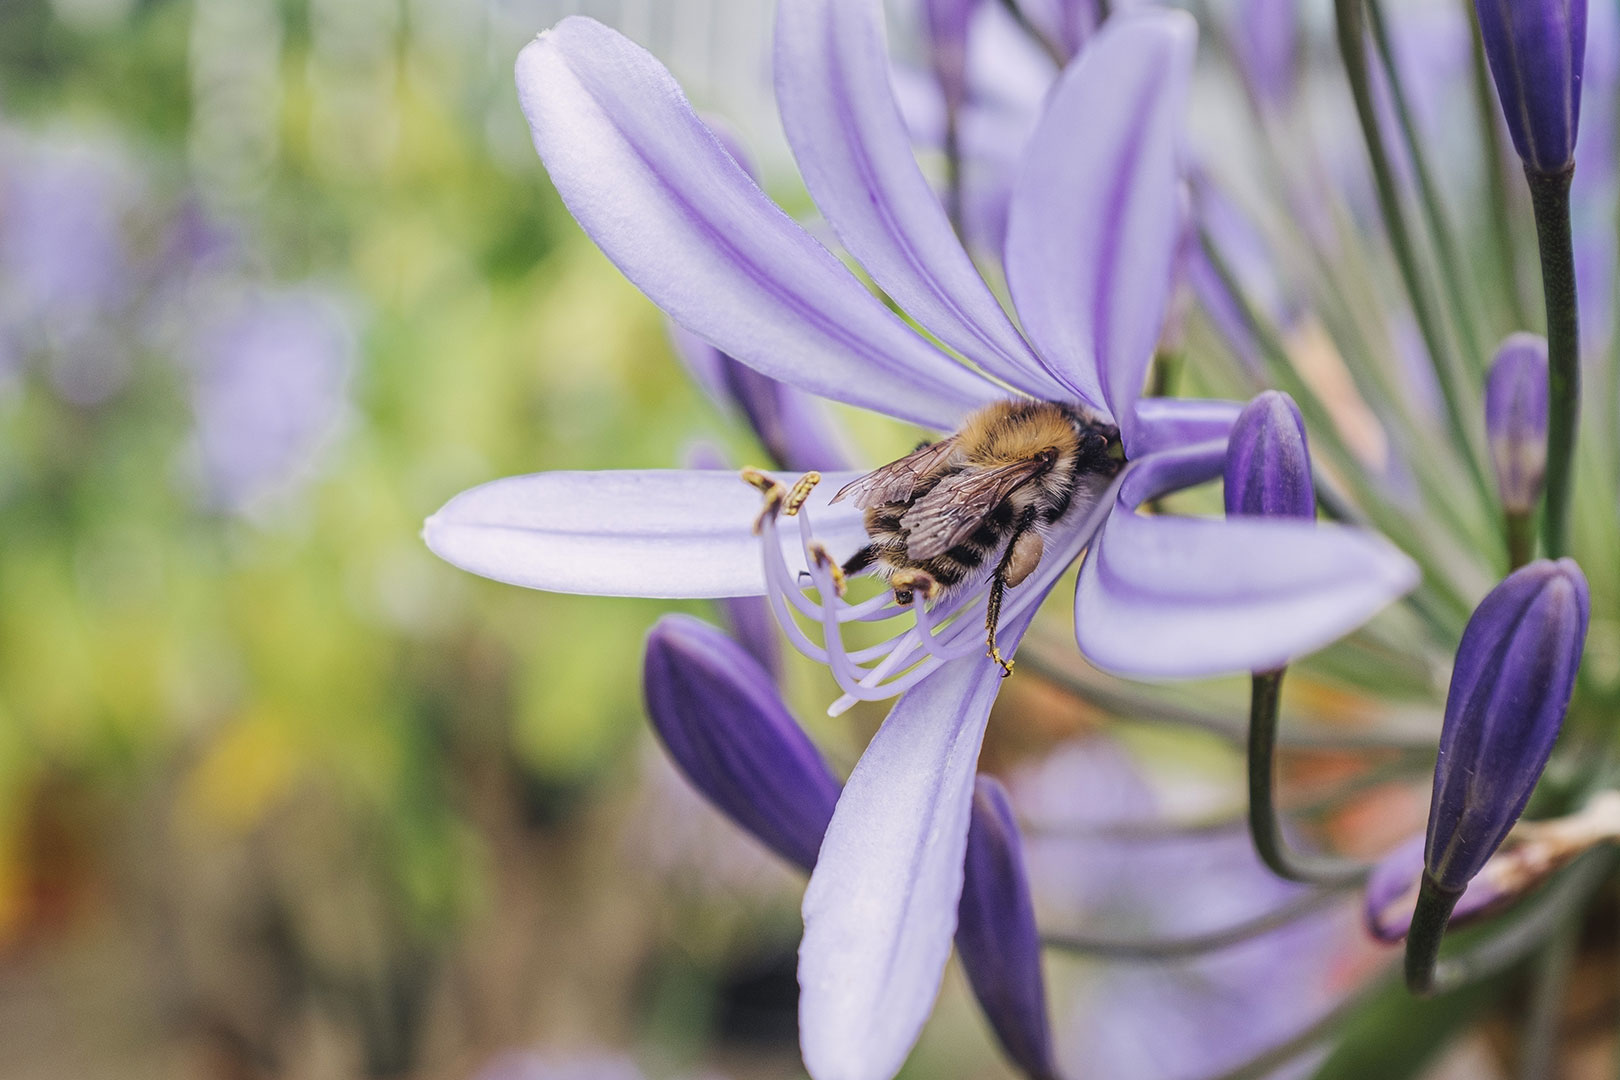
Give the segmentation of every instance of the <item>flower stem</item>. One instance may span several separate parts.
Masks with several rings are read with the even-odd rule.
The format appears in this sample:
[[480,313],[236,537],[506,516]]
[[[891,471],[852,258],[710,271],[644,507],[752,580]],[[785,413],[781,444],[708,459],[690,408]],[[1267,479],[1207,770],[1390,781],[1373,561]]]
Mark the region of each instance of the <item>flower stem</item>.
[[1439,384],[1453,439],[1482,499],[1489,503],[1493,493],[1481,466],[1481,455],[1476,446],[1475,426],[1465,419],[1462,384],[1454,356],[1419,267],[1418,258],[1374,102],[1368,66],[1362,0],[1335,0],[1338,43],[1373,173],[1380,209],[1397,266],[1412,305],[1413,312]]
[[1496,261],[1503,276],[1504,293],[1512,326],[1525,326],[1527,320],[1516,246],[1513,242],[1513,216],[1511,211],[1505,151],[1498,116],[1498,111],[1474,0],[1460,0],[1470,21],[1472,47],[1472,74],[1473,94],[1480,127]]
[[1444,890],[1425,872],[1407,938],[1405,957],[1405,979],[1410,992],[1420,996],[1430,996],[1436,992],[1436,970],[1441,942],[1453,911],[1463,895],[1463,890]]
[[1358,883],[1365,878],[1370,868],[1356,862],[1329,857],[1308,856],[1291,851],[1283,835],[1275,798],[1274,780],[1282,670],[1253,674],[1248,744],[1249,825],[1254,846],[1262,861],[1278,876],[1291,881],[1334,886]]
[[1505,531],[1510,563],[1509,571],[1516,570],[1528,564],[1532,560],[1534,545],[1534,528],[1529,514],[1510,511],[1505,514]]
[[1418,187],[1420,202],[1433,244],[1441,280],[1445,288],[1465,354],[1464,371],[1482,372],[1487,362],[1486,345],[1481,341],[1479,325],[1470,302],[1470,291],[1463,285],[1462,272],[1468,261],[1460,256],[1451,225],[1447,219],[1440,193],[1397,66],[1383,16],[1381,0],[1366,0],[1372,34],[1387,80],[1401,133]]
[[1559,1022],[1573,966],[1580,929],[1571,921],[1558,928],[1538,959],[1521,1048],[1519,1075],[1527,1080],[1554,1076],[1558,1047]]
[[1307,893],[1256,917],[1210,932],[1177,937],[1129,939],[1059,933],[1042,935],[1044,946],[1060,951],[1120,962],[1161,962],[1199,957],[1227,949],[1270,933],[1332,906],[1343,898],[1343,892],[1333,889],[1324,889]]
[[1548,557],[1557,558],[1567,554],[1569,506],[1576,429],[1580,398],[1579,337],[1577,295],[1570,213],[1570,188],[1574,166],[1553,175],[1526,170],[1536,225],[1546,307],[1549,368],[1548,454],[1545,487],[1546,494],[1543,535]]
[[1032,22],[1017,0],[1001,0],[1002,7],[1012,17],[1019,27],[1045,51],[1060,71],[1066,66],[1068,59],[1063,50]]

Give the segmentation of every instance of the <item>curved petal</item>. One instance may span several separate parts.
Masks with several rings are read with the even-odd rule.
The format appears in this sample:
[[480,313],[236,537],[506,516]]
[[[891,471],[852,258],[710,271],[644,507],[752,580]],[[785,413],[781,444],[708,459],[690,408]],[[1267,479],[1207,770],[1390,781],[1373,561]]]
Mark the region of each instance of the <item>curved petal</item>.
[[[425,523],[423,536],[430,549],[455,566],[502,582],[555,592],[663,598],[725,597],[763,594],[765,583],[753,521],[761,506],[761,496],[730,471],[643,470],[541,473],[498,480],[460,493]],[[807,503],[816,516],[816,533],[836,558],[845,559],[867,540],[859,511],[826,503],[836,491],[859,473],[828,474]],[[796,530],[784,530],[783,550],[790,570],[805,568]]]
[[519,99],[552,180],[574,217],[623,273],[673,318],[740,361],[774,378],[820,395],[945,430],[954,427],[963,414],[1003,394],[993,384],[934,348],[897,318],[830,254],[767,198],[696,115],[671,76],[651,55],[615,32],[585,17],[570,17],[526,46],[516,63]]
[[956,942],[961,964],[978,1001],[1007,1054],[1029,1080],[1056,1080],[1059,1074],[1053,1058],[1039,935],[1020,834],[1008,794],[995,779],[983,775],[977,778],[968,844]]
[[1138,458],[1196,443],[1226,439],[1243,406],[1241,402],[1212,399],[1185,399],[1161,397],[1139,399],[1135,409],[1137,420],[1134,453]]
[[1052,94],[1016,180],[1010,207],[1006,261],[1009,285],[1020,319],[1047,364],[1090,404],[1110,409],[1122,428],[1128,452],[1135,457],[1135,404],[1162,327],[1180,228],[1178,173],[1187,90],[1196,39],[1196,24],[1185,12],[1159,11],[1110,20],[1064,74]]
[[[800,1028],[804,1061],[813,1080],[887,1080],[898,1072],[933,1007],[957,924],[977,758],[990,710],[1001,681],[1000,669],[980,656],[951,662],[902,697],[862,755],[841,796],[804,899],[805,932],[800,950]],[[1030,622],[1033,607],[1002,628],[1003,647],[1016,643]]]
[[1197,677],[1236,672],[1274,670],[1347,634],[1418,583],[1416,564],[1375,534],[1345,527],[1284,519],[1211,519],[1139,516],[1122,508],[1111,515],[1081,573],[1076,602],[1077,635],[1082,652],[1097,666],[1120,674],[1143,677]]
[[880,0],[783,0],[778,7],[775,54],[777,97],[784,128],[808,189],[841,241],[884,290],[921,325],[988,372],[1039,398],[1065,397],[1060,384],[1042,366],[975,268],[917,163],[892,87]]

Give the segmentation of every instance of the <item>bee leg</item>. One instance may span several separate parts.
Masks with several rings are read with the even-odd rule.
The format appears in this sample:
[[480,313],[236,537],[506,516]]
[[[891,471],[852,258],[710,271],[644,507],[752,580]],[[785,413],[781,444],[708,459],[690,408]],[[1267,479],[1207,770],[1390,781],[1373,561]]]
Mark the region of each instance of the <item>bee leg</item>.
[[1014,662],[1003,657],[997,643],[997,633],[1005,590],[1019,585],[1032,573],[1044,550],[1044,544],[1040,533],[1033,528],[1033,516],[1027,512],[1008,544],[994,572],[987,601],[986,622],[988,656],[1002,668],[1004,678],[1011,675]]
[[875,563],[878,553],[876,545],[870,543],[865,545],[844,562],[842,569],[846,577],[853,577],[863,572]]

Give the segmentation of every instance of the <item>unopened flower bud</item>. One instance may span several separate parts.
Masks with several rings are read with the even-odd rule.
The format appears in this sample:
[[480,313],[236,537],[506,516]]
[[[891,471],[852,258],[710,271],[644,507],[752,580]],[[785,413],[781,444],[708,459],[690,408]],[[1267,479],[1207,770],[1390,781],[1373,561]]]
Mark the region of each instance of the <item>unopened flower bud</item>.
[[[693,786],[736,824],[804,871],[812,871],[841,789],[838,782],[782,701],[769,674],[752,656],[722,632],[688,615],[667,615],[650,632],[644,662],[644,691],[649,717],[673,760]],[[1031,1080],[1055,1078],[1037,931],[1019,835],[1007,797],[995,780],[979,777],[972,811],[956,940],[969,981],[1004,1049]]]
[[1458,895],[1496,851],[1520,815],[1551,754],[1571,698],[1589,621],[1588,582],[1573,559],[1534,562],[1513,573],[1488,595],[1472,616],[1463,634],[1447,700],[1429,817],[1425,863],[1427,875],[1441,891]]
[[1587,16],[1587,0],[1476,0],[1481,36],[1514,146],[1528,171],[1545,175],[1560,173],[1573,165],[1578,126]]
[[778,854],[807,872],[813,868],[840,791],[839,783],[781,701],[770,675],[757,660],[720,631],[690,616],[669,615],[659,621],[649,635],[644,663],[644,692],[648,713],[668,752],[693,786],[728,817]]
[[956,942],[962,965],[1007,1054],[1031,1080],[1050,1080],[1056,1076],[1040,960],[1040,943],[1024,862],[1021,839],[1006,791],[993,778],[978,777],[967,848],[964,889],[960,903]]
[[1487,434],[1504,510],[1512,514],[1526,515],[1532,512],[1541,493],[1547,459],[1548,399],[1548,357],[1546,340],[1537,335],[1515,334],[1501,344],[1488,376],[1485,400]]
[[1255,397],[1240,413],[1231,431],[1225,466],[1225,505],[1228,516],[1273,516],[1315,519],[1315,496],[1307,441],[1303,420],[1293,399],[1286,393],[1270,389]]

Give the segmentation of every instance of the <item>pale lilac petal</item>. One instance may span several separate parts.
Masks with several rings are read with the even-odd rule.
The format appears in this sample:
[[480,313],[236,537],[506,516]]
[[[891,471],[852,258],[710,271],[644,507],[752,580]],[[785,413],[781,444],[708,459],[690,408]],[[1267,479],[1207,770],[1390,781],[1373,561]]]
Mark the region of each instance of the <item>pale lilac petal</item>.
[[[556,592],[665,598],[725,597],[763,594],[765,586],[759,540],[752,527],[762,496],[730,471],[645,470],[542,473],[499,480],[460,493],[425,523],[423,537],[432,551],[462,569],[510,584]],[[838,560],[846,559],[867,540],[859,511],[827,504],[834,493],[858,473],[829,473],[808,502],[818,536]],[[783,550],[790,570],[806,568],[796,530],[784,530]]]
[[[956,928],[977,759],[990,709],[1001,682],[1000,670],[981,656],[951,662],[901,698],[863,754],[841,796],[804,900],[805,931],[800,951],[800,1028],[804,1061],[813,1080],[887,1080],[898,1072],[933,1007]],[[1002,648],[1016,643],[1034,613],[1032,608],[1001,628]]]
[[1338,526],[1283,519],[1215,519],[1140,516],[1122,507],[1111,516],[1082,569],[1076,601],[1078,643],[1089,660],[1105,670],[1138,677],[1192,677],[1276,669],[1345,635],[1417,584],[1418,570],[1411,560],[1373,533]]
[[520,101],[551,179],[575,218],[623,273],[673,318],[738,360],[768,375],[814,393],[940,429],[953,428],[965,413],[1001,395],[992,384],[933,347],[899,320],[829,253],[764,195],[710,130],[697,117],[671,76],[652,56],[617,33],[585,17],[570,17],[523,49],[516,70]]
[[778,102],[787,136],[809,191],[841,241],[880,286],[921,325],[988,372],[1037,397],[1052,398],[1062,388],[1041,365],[970,260],[914,156],[909,135],[891,85],[880,0],[784,0],[778,7],[775,59]]
[[1160,452],[1227,437],[1243,405],[1239,402],[1221,400],[1154,397],[1141,399],[1136,406],[1137,421],[1134,454],[1139,458]]
[[1187,89],[1196,41],[1196,23],[1184,12],[1159,11],[1110,20],[1058,81],[1015,184],[1010,211],[1006,261],[1009,285],[1020,318],[1046,363],[1089,403],[1109,408],[1121,426],[1129,452],[1135,457],[1135,406],[1162,327],[1180,226],[1178,177]]

